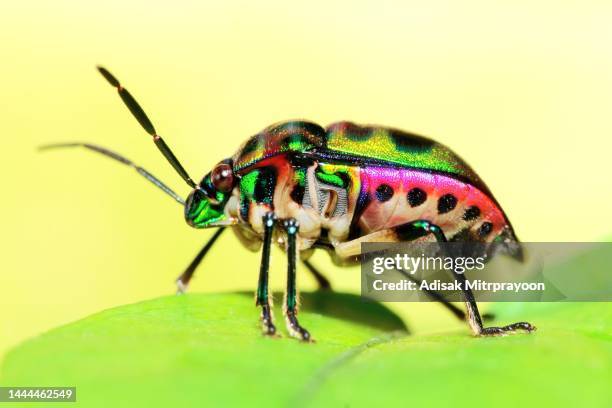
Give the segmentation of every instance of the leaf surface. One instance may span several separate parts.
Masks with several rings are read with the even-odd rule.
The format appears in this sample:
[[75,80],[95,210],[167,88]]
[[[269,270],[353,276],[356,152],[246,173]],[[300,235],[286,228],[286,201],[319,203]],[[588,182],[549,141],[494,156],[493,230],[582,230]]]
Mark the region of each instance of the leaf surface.
[[77,386],[77,406],[109,407],[275,406],[428,406],[440,404],[459,406],[487,405],[502,406],[612,406],[610,387],[612,380],[612,305],[608,303],[502,303],[494,308],[499,325],[526,319],[539,327],[537,333],[491,338],[473,338],[466,329],[427,335],[409,335],[401,319],[381,304],[363,301],[356,295],[317,292],[303,294],[303,307],[299,317],[317,341],[310,345],[287,338],[280,309],[276,308],[276,322],[284,338],[261,337],[252,295],[243,293],[199,294],[165,297],[110,309],[51,331],[24,343],[7,355],[2,372],[2,385],[25,386]]

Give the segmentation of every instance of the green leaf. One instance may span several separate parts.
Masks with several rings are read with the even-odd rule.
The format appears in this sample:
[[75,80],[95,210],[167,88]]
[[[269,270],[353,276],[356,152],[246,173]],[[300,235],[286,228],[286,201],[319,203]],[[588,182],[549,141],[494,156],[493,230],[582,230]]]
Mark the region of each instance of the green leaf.
[[[261,336],[252,295],[242,293],[209,295],[199,294],[166,297],[108,310],[54,330],[22,344],[6,357],[2,374],[2,385],[25,386],[77,386],[77,405],[97,407],[185,407],[250,405],[255,406],[429,406],[436,405],[469,406],[478,405],[509,406],[611,406],[612,360],[612,303],[499,303],[495,310],[499,325],[526,319],[538,326],[538,332],[491,338],[470,337],[467,328],[429,335],[408,335],[400,319],[381,304],[363,301],[356,295],[317,292],[304,294],[300,319],[318,341],[312,345],[288,338],[265,338]],[[276,308],[277,326],[283,326],[280,310]]]
[[[303,309],[300,318],[318,341],[312,345],[285,338],[265,338],[261,334],[258,322],[258,312],[252,294],[232,294],[171,296],[111,309],[49,332],[20,346],[7,356],[3,368],[2,385],[64,385],[77,387],[77,400],[87,406],[141,406],[154,407],[187,406],[248,403],[260,404],[292,400],[301,385],[306,383],[318,369],[337,356],[375,338],[387,339],[405,330],[404,323],[381,304],[362,301],[359,296],[328,293],[307,293],[302,296]],[[276,308],[277,326],[284,327],[281,310]]]
[[457,406],[485,405],[500,406],[567,406],[610,407],[612,402],[611,385],[612,337],[610,327],[612,308],[609,303],[555,304],[531,304],[524,305],[505,304],[497,310],[500,320],[507,323],[523,319],[528,315],[530,321],[537,323],[538,331],[530,335],[517,335],[489,338],[473,338],[460,333],[405,337],[365,350],[335,369],[303,395],[311,395],[309,405],[328,404],[335,407],[344,404],[354,406],[392,406],[401,401],[414,406],[430,406],[434,403]]

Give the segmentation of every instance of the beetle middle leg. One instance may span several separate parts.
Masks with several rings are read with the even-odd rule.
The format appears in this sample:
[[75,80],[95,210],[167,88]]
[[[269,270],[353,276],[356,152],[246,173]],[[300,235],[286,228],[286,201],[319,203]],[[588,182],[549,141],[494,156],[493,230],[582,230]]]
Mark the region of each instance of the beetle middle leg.
[[290,335],[304,341],[311,341],[311,337],[309,332],[299,324],[297,317],[298,309],[297,300],[296,277],[296,261],[298,254],[298,249],[296,243],[296,239],[299,228],[299,224],[295,219],[291,218],[283,221],[283,227],[287,234],[287,253],[288,257],[287,278],[287,286],[286,290],[284,310],[287,328]]

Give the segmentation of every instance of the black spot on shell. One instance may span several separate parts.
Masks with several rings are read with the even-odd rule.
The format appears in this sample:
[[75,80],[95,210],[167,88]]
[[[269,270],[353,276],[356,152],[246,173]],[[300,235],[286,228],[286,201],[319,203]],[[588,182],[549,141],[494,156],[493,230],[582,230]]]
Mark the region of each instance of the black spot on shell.
[[419,188],[413,188],[408,192],[407,197],[408,202],[411,207],[416,207],[422,204],[426,201],[427,197],[427,196],[426,192]]
[[259,144],[259,137],[255,136],[256,137],[253,137],[247,142],[242,150],[241,154],[247,154],[252,152],[256,150]]
[[482,223],[478,230],[478,235],[482,238],[486,236],[491,232],[493,228],[493,224],[489,222],[486,222]]
[[285,132],[301,136],[302,137],[314,136],[321,137],[325,135],[325,129],[315,123],[303,121],[289,121],[277,125],[270,130],[272,133],[279,132]]
[[401,151],[407,152],[411,152],[415,153],[424,152],[431,150],[434,145],[433,141],[425,137],[406,132],[401,131],[394,129],[390,129],[390,136],[397,149]]
[[447,213],[453,210],[456,206],[458,201],[456,197],[454,195],[450,194],[446,194],[442,196],[441,196],[438,201],[438,213],[441,214]]
[[392,198],[394,192],[392,187],[386,184],[380,184],[376,190],[376,196],[377,200],[381,202],[385,202]]
[[260,169],[260,173],[257,178],[255,185],[254,194],[254,198],[257,203],[261,203],[272,204],[274,191],[276,184],[276,170],[272,167],[267,167]]
[[356,125],[352,123],[346,123],[344,127],[345,137],[352,141],[364,141],[370,138],[373,134],[373,129],[370,127],[364,127]]
[[297,134],[292,134],[288,136],[287,136],[281,140],[279,144],[281,149],[288,149],[291,144],[294,143],[299,143],[303,141],[303,139],[301,135]]
[[480,209],[476,206],[469,206],[465,211],[463,218],[466,221],[471,221],[477,219],[480,215]]

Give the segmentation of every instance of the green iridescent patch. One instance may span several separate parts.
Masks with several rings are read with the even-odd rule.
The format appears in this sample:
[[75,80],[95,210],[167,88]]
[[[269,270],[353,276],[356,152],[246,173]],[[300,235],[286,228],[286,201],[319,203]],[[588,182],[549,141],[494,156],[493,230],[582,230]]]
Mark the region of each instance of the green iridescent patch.
[[294,179],[295,184],[299,186],[304,187],[306,183],[306,169],[304,168],[296,168],[294,171],[293,179]]
[[446,147],[427,138],[393,129],[378,127],[363,127],[350,123],[344,122],[329,126],[327,137],[327,149],[355,156],[374,159],[413,168],[439,171],[459,175],[471,180],[478,180],[477,176],[462,160]]
[[241,215],[245,220],[248,216],[248,212],[250,203],[254,200],[255,189],[260,170],[254,170],[244,175],[241,179],[239,184],[240,194],[240,209]]
[[315,175],[318,180],[326,184],[335,186],[341,188],[346,188],[348,184],[350,178],[349,174],[350,170],[347,166],[342,165],[326,164],[320,164],[315,171]]
[[240,212],[243,219],[247,219],[249,210],[251,203],[259,203],[272,204],[273,198],[273,193],[275,185],[275,174],[272,168],[267,167],[253,170],[243,176],[240,182],[239,188],[240,190]]
[[202,194],[194,197],[194,204],[186,215],[188,220],[190,220],[194,227],[199,228],[205,228],[224,219],[225,215],[222,207],[213,206],[207,197]]
[[246,197],[252,197],[254,194],[257,178],[260,172],[259,170],[253,170],[242,177],[240,181],[240,189],[241,195],[244,195]]

